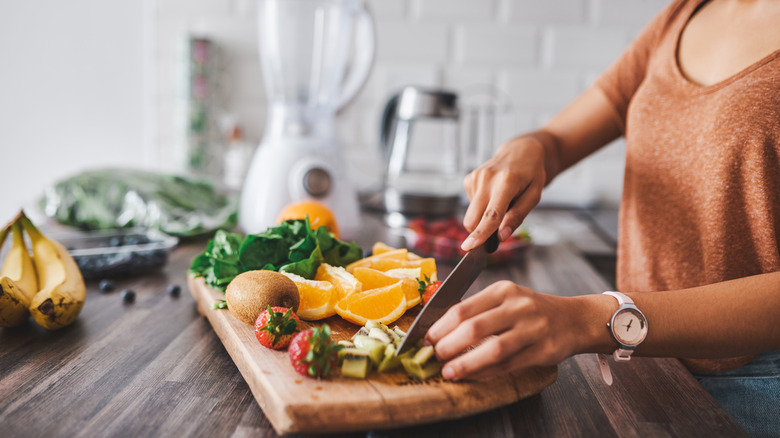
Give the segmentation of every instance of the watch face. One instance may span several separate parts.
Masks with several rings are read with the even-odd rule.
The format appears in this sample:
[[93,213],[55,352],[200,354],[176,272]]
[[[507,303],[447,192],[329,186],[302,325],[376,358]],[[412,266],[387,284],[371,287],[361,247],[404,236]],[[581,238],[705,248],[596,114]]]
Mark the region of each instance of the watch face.
[[617,339],[624,344],[629,345],[637,345],[643,340],[647,333],[647,326],[644,318],[635,309],[624,309],[614,316],[612,331]]

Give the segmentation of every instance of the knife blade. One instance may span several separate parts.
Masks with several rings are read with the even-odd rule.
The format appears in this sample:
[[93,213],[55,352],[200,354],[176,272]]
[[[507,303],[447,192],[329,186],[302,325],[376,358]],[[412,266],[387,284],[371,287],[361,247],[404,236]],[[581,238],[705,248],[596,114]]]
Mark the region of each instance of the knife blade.
[[467,252],[444,281],[413,322],[406,336],[396,351],[396,355],[403,353],[425,336],[429,328],[452,306],[462,298],[487,264],[487,256],[496,250],[499,243],[497,231],[495,231],[483,244]]

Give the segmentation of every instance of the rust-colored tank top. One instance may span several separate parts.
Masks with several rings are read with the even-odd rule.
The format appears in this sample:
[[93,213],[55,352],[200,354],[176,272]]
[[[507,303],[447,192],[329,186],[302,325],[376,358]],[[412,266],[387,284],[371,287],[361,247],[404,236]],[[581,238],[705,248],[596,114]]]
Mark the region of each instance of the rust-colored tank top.
[[[618,290],[633,292],[676,290],[780,270],[780,49],[739,73],[711,86],[700,86],[686,79],[679,69],[676,56],[679,38],[685,25],[704,0],[678,0],[657,16],[621,57],[595,82],[610,100],[624,129],[627,151],[623,196],[620,209],[617,278]],[[713,360],[683,360],[690,369],[696,371],[718,371],[736,367],[748,362],[751,357]]]

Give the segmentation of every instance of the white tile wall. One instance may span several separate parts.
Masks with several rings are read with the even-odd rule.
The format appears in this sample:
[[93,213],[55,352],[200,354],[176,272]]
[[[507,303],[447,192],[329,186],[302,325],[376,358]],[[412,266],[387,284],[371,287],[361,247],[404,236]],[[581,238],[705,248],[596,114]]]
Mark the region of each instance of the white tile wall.
[[[383,104],[391,94],[407,84],[447,87],[463,93],[478,87],[492,87],[510,98],[514,109],[515,133],[537,128],[591,83],[669,0],[367,0],[376,21],[378,42],[375,64],[370,79],[355,101],[339,115],[337,129],[346,155],[360,187],[366,189],[376,186],[382,160],[378,148],[378,125]],[[263,85],[256,52],[255,0],[158,0],[158,140],[164,157],[176,155],[167,151],[181,147],[180,124],[175,113],[183,81],[181,43],[188,33],[211,37],[224,52],[221,80],[224,90],[223,107],[240,120],[250,141],[258,143],[262,134],[265,114]],[[566,172],[549,188],[544,200],[548,202],[598,202],[615,203],[619,200],[625,145],[618,141]]]

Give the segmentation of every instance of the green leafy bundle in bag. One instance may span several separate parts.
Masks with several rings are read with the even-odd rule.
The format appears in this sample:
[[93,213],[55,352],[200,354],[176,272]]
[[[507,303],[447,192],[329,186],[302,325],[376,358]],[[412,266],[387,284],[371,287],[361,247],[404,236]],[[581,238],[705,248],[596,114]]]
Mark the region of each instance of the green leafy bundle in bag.
[[138,227],[158,229],[167,234],[179,236],[191,236],[209,233],[221,228],[231,228],[236,224],[237,200],[217,191],[211,181],[147,171],[117,168],[108,168],[87,171],[62,180],[47,189],[40,203],[46,215],[64,224],[87,230],[97,230]]

